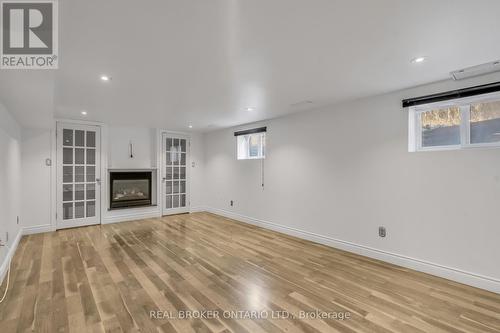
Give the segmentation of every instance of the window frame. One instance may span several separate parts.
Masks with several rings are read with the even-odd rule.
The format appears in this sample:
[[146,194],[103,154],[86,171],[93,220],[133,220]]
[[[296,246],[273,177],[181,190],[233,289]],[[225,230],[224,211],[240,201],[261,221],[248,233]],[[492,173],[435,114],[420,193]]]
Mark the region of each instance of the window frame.
[[[500,141],[496,142],[482,143],[470,143],[471,135],[470,131],[471,127],[470,119],[471,105],[477,103],[500,102],[500,91],[494,93],[484,94],[471,97],[455,99],[444,101],[409,107],[409,152],[415,152],[438,151],[459,150],[485,148],[500,148]],[[422,146],[422,126],[421,117],[422,113],[430,111],[450,107],[459,107],[461,119],[460,124],[460,144],[456,145],[435,146],[427,147]]]
[[[236,158],[238,161],[249,160],[261,160],[266,158],[266,154],[267,150],[266,147],[267,135],[267,131],[262,131],[264,132],[252,133],[238,136],[234,137],[236,138]],[[263,154],[260,156],[250,156],[250,144],[246,145],[247,150],[248,150],[245,158],[240,158],[239,151],[239,142],[238,142],[240,137],[252,136],[253,135],[258,135],[263,136],[263,139],[261,139],[260,150]],[[249,138],[248,142],[251,139]]]

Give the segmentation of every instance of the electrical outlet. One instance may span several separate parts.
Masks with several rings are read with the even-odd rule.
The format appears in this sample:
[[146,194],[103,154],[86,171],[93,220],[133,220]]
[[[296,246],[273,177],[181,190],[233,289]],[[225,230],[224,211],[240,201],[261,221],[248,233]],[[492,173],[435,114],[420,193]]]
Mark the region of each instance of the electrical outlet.
[[230,206],[232,207],[234,204],[233,200],[230,201]]
[[379,229],[379,237],[386,237],[386,228],[382,226],[380,226]]

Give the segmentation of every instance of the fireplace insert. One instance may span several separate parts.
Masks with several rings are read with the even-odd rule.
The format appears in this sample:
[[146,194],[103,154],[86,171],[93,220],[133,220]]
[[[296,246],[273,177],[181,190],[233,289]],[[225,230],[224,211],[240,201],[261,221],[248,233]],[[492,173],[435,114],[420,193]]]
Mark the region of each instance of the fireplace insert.
[[152,197],[151,193],[152,189],[152,172],[110,172],[110,209],[145,206],[150,206],[152,203]]

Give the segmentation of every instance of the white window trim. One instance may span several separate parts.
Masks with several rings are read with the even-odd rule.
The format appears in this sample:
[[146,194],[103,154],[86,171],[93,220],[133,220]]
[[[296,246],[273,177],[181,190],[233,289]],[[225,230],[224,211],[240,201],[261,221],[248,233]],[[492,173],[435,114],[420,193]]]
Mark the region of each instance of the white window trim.
[[[408,148],[409,152],[445,151],[452,150],[481,149],[496,148],[500,148],[500,142],[486,143],[470,143],[470,108],[473,103],[485,103],[489,102],[500,101],[500,92],[485,94],[476,96],[432,103],[408,108],[409,120],[409,146]],[[422,145],[422,130],[420,117],[422,113],[436,109],[451,107],[451,106],[460,107],[461,119],[460,130],[461,144],[455,145],[424,147]]]

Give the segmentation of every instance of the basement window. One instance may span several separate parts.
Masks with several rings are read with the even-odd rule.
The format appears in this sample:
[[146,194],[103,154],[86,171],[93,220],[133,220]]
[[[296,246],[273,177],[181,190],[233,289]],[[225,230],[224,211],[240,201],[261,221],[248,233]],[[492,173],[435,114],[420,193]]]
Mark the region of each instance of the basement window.
[[235,134],[237,141],[237,160],[254,159],[265,159],[266,141],[266,127],[261,128],[237,132]]
[[428,151],[494,147],[500,147],[500,93],[495,93],[434,103],[426,105],[421,105],[409,108],[409,151]]

